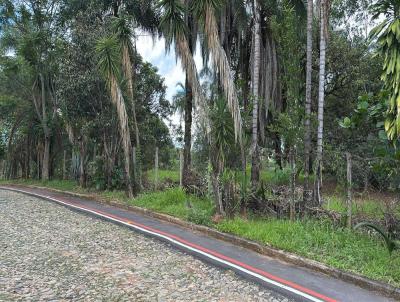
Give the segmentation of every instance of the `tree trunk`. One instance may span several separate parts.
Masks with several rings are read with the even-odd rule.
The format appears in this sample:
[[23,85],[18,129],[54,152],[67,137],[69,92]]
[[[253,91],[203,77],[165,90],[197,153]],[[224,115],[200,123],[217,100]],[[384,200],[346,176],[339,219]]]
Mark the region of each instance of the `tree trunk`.
[[311,194],[310,193],[309,175],[310,171],[310,167],[311,137],[311,124],[310,120],[311,116],[311,106],[312,102],[311,98],[312,94],[312,37],[313,9],[313,0],[308,0],[307,5],[307,44],[306,55],[307,59],[306,68],[306,93],[305,106],[304,139],[304,173],[303,200],[303,204],[306,204],[310,203]]
[[255,22],[253,35],[254,39],[253,60],[253,99],[252,122],[252,145],[251,149],[252,155],[251,178],[251,182],[253,190],[257,189],[259,181],[260,165],[258,142],[258,114],[259,86],[260,57],[260,23],[259,8],[256,0],[254,0],[254,22]]
[[67,179],[66,166],[66,150],[64,150],[63,159],[63,173],[62,177],[64,181],[65,180]]
[[48,123],[46,107],[46,101],[45,86],[44,77],[41,73],[40,75],[41,87],[41,95],[42,117],[42,124],[44,135],[44,150],[42,166],[42,180],[46,181],[49,180],[49,173],[50,151],[50,130],[47,124]]
[[42,180],[46,181],[49,180],[49,171],[50,153],[50,138],[48,134],[45,134],[44,145],[44,149],[42,165]]
[[[138,125],[137,121],[136,110],[136,103],[134,99],[133,88],[133,78],[131,58],[129,54],[129,50],[127,46],[124,46],[123,51],[123,68],[126,80],[127,80],[128,95],[130,99],[131,103],[133,120],[134,125],[135,137],[136,146],[137,150],[140,150],[140,138]],[[139,188],[141,188],[141,173],[138,171],[137,175],[138,179],[133,180],[137,182]],[[134,162],[132,169],[134,170],[138,170]]]
[[219,38],[217,21],[216,21],[214,8],[211,3],[208,3],[205,8],[205,17],[204,28],[207,41],[207,45],[210,51],[214,65],[218,73],[221,85],[228,103],[228,107],[232,115],[234,124],[235,138],[240,143],[240,147],[243,147],[242,142],[242,124],[240,108],[235,85],[227,56],[220,42]]
[[116,78],[112,75],[110,75],[111,94],[111,98],[117,108],[117,112],[122,140],[122,142],[124,153],[124,159],[125,177],[127,185],[128,195],[129,199],[133,197],[133,191],[130,172],[130,158],[131,146],[130,131],[128,123],[128,118],[125,104],[122,92],[119,86]]
[[321,205],[322,200],[321,199],[322,175],[322,163],[323,141],[323,133],[324,111],[324,96],[325,76],[326,54],[326,14],[326,5],[325,0],[321,0],[320,29],[320,46],[319,79],[318,102],[318,123],[317,142],[317,146],[316,179],[316,185],[314,197],[316,198],[317,205]]
[[192,92],[189,84],[187,76],[185,85],[186,89],[185,112],[184,117],[185,121],[184,138],[184,164],[183,166],[184,184],[188,174],[190,173],[191,159],[191,139],[192,117]]
[[79,178],[79,183],[81,187],[85,188],[86,186],[86,171],[85,167],[86,155],[86,141],[85,137],[82,136],[80,139],[79,144],[80,157],[79,170],[80,177]]

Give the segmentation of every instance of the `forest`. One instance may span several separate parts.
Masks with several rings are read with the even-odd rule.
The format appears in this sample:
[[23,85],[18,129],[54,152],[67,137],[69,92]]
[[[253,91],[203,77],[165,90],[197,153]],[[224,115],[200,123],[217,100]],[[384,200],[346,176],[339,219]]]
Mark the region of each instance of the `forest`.
[[[83,192],[103,198],[146,208],[266,244],[398,286],[400,280],[400,205],[400,1],[394,0],[147,0],[0,0],[0,183],[43,186],[66,191]],[[165,80],[158,68],[142,59],[135,44],[142,35],[165,41],[165,53],[174,53],[185,75],[185,81],[177,86],[173,98],[168,100]],[[196,53],[201,55],[202,66],[195,62]],[[172,122],[178,116],[179,124]]]

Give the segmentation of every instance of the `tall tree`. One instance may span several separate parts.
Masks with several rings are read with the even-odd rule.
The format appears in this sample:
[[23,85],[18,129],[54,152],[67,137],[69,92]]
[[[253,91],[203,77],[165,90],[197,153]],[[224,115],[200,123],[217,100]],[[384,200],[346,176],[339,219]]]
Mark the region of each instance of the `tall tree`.
[[219,75],[219,82],[221,86],[228,104],[228,107],[231,113],[234,122],[235,138],[241,145],[242,141],[242,124],[241,113],[237,93],[228,58],[219,38],[218,25],[215,14],[217,9],[221,6],[221,0],[199,0],[193,2],[193,10],[199,21],[202,25],[202,28],[205,35],[205,42],[206,46],[209,51],[212,58],[214,67]]
[[[184,134],[184,161],[183,166],[184,184],[186,177],[184,177],[189,175],[191,167],[191,155],[192,133],[192,123],[193,101],[193,96],[190,83],[187,75],[186,74],[185,85],[186,89],[185,90],[186,95],[185,100],[184,119],[185,123]],[[187,28],[187,37],[189,49],[193,58],[197,37],[197,30],[194,18],[192,12],[189,8],[190,8],[191,0],[185,0],[185,21]]]
[[[122,69],[125,81],[126,81],[128,96],[131,104],[133,120],[135,135],[135,139],[137,151],[141,150],[140,149],[140,140],[139,129],[137,121],[136,110],[136,102],[134,99],[133,76],[132,69],[133,47],[132,40],[134,36],[132,25],[131,27],[132,21],[126,15],[122,15],[115,18],[112,23],[113,30],[117,38],[120,45],[121,53],[121,61]],[[138,179],[134,179],[139,187],[141,187],[141,173],[137,169],[137,167],[133,166],[132,169],[136,169],[138,173],[137,174]]]
[[311,147],[311,106],[312,102],[311,98],[312,94],[312,48],[313,40],[312,42],[313,28],[313,0],[307,0],[307,30],[306,61],[306,88],[305,109],[304,132],[304,174],[305,178],[304,185],[304,195],[303,197],[306,204],[310,201],[309,174],[310,169]]
[[[186,73],[185,89],[186,93],[185,108],[184,158],[184,175],[188,174],[190,168],[191,136],[192,112],[193,105],[192,100],[194,100],[195,107],[197,108],[201,116],[207,123],[208,117],[206,106],[206,101],[201,88],[193,55],[194,44],[195,39],[190,36],[196,32],[193,29],[193,21],[186,21],[188,13],[184,3],[179,0],[163,0],[159,3],[162,10],[161,27],[166,37],[166,45],[168,51],[174,41],[176,53],[179,58]],[[191,32],[188,34],[188,29]]]
[[45,1],[16,1],[15,7],[10,7],[10,12],[9,16],[11,21],[6,25],[2,36],[3,44],[7,44],[8,48],[14,51],[18,57],[22,58],[25,64],[29,66],[31,73],[31,97],[37,117],[40,121],[43,133],[43,151],[41,156],[42,168],[41,176],[44,181],[50,179],[50,155],[52,132],[52,123],[57,113],[57,108],[54,84],[54,75],[56,71],[55,59],[58,48],[56,42],[59,28],[55,25],[58,5],[58,0],[47,0]]
[[253,3],[254,24],[253,33],[253,50],[252,48],[253,56],[253,71],[252,84],[253,92],[252,90],[253,97],[252,120],[252,143],[251,150],[252,154],[251,177],[251,181],[253,190],[257,189],[258,184],[259,180],[260,168],[260,164],[258,142],[259,108],[258,109],[259,95],[259,76],[261,59],[260,56],[260,13],[260,9],[257,0],[254,0]]
[[316,175],[315,196],[315,200],[319,205],[321,202],[321,195],[320,191],[322,183],[322,173],[323,139],[324,106],[325,94],[325,77],[326,55],[326,44],[327,32],[328,20],[327,22],[329,0],[321,0],[320,7],[320,47],[319,70],[319,78],[318,101],[318,121],[317,142],[316,165]]
[[111,95],[111,100],[116,107],[119,121],[120,133],[121,134],[124,153],[125,169],[125,175],[127,184],[128,194],[129,197],[133,197],[133,191],[130,170],[130,160],[131,144],[130,131],[128,123],[128,117],[124,98],[120,83],[121,74],[120,69],[120,65],[121,59],[119,45],[117,39],[114,37],[106,37],[99,40],[96,45],[96,50],[99,62],[98,65],[100,70],[107,82]]

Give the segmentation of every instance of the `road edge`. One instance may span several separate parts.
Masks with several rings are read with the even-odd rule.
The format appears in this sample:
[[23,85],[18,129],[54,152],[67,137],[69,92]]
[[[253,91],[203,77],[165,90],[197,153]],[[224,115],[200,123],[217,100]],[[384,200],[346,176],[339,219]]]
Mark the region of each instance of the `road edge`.
[[392,298],[400,299],[400,288],[353,273],[330,267],[317,261],[310,259],[266,245],[231,234],[221,232],[209,227],[195,224],[172,216],[147,209],[104,199],[99,196],[60,190],[52,188],[30,185],[6,184],[2,186],[43,189],[72,196],[89,199],[100,203],[131,211],[164,221],[190,229],[220,240],[231,243],[236,245],[256,252],[260,254],[316,271],[354,284],[366,289],[378,292]]

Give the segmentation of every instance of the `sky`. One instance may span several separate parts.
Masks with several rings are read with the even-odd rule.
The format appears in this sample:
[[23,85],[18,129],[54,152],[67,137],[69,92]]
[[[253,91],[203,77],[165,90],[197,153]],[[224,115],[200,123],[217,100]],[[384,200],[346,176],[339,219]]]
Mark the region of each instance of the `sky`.
[[[180,62],[176,61],[174,48],[173,46],[168,54],[165,51],[165,39],[163,38],[153,40],[149,35],[138,32],[136,42],[136,49],[143,58],[143,60],[149,62],[158,68],[158,73],[164,78],[164,82],[167,87],[166,96],[167,100],[171,102],[173,96],[179,88],[176,84],[180,83],[185,84],[185,75],[182,69]],[[195,63],[199,71],[202,67],[202,59],[199,51],[197,51],[195,55]],[[179,125],[180,119],[177,114],[172,117],[172,121],[174,125]]]

